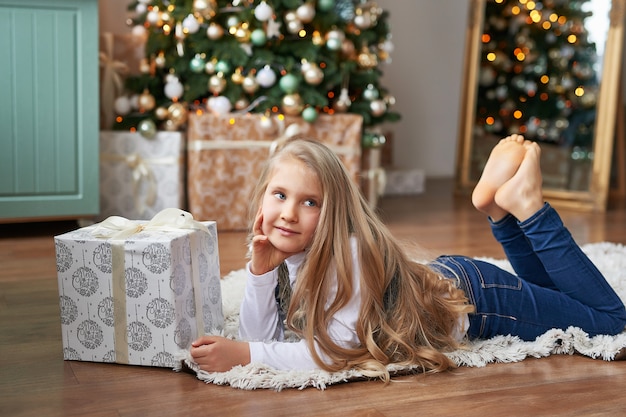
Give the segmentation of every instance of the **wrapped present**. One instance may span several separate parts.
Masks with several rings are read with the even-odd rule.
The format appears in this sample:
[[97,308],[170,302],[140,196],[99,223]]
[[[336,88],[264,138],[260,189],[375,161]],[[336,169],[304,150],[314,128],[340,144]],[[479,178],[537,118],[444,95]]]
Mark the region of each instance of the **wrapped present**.
[[174,367],[176,353],[190,347],[192,341],[200,335],[219,332],[223,325],[217,234],[215,222],[196,222],[189,213],[176,209],[168,209],[159,213],[150,221],[131,221],[115,215],[101,223],[76,230],[55,237],[64,359],[164,367]]
[[188,209],[196,218],[217,220],[219,230],[242,230],[247,228],[251,194],[272,147],[278,139],[296,134],[319,140],[328,145],[338,154],[358,184],[361,167],[361,145],[362,117],[355,114],[321,115],[315,123],[309,123],[298,117],[291,116],[270,118],[259,114],[190,114],[187,133],[188,139],[187,156],[188,168],[187,183]]
[[100,131],[100,215],[95,219],[99,221],[113,215],[117,215],[136,220],[148,220],[164,208],[185,208],[185,186],[184,182],[185,170],[185,145],[184,134],[180,132],[158,132],[153,139],[144,138],[141,134],[125,131]]
[[425,188],[425,174],[423,170],[417,169],[386,169],[386,182],[383,195],[387,196],[412,195],[423,193]]

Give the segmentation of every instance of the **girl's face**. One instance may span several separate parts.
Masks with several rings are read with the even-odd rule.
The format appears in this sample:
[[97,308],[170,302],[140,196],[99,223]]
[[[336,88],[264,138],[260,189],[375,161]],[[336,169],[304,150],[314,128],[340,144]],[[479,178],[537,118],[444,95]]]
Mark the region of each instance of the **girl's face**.
[[311,242],[318,223],[321,210],[322,196],[321,186],[316,173],[300,161],[294,158],[288,157],[278,162],[271,173],[267,187],[263,197],[262,208],[263,221],[261,226],[263,233],[278,250],[288,253],[302,252]]

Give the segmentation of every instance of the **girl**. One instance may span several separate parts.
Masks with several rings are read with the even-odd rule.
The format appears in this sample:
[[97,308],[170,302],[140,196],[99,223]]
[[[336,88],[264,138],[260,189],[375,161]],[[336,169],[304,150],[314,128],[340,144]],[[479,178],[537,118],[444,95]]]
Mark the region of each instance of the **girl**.
[[[240,339],[250,342],[235,341],[215,336],[203,336],[192,344],[191,355],[205,371],[225,371],[237,365],[259,362],[280,369],[323,369],[331,372],[355,367],[367,375],[389,380],[387,364],[418,365],[426,371],[443,371],[455,365],[444,353],[461,347],[463,340],[511,334],[530,341],[552,328],[580,327],[591,335],[620,333],[626,326],[625,306],[592,263],[578,247],[552,207],[542,200],[539,146],[516,134],[502,140],[493,150],[472,196],[473,204],[488,216],[495,237],[502,245],[517,275],[510,274],[494,265],[460,256],[442,256],[428,266],[411,260],[368,205],[335,154],[319,142],[302,139],[292,140],[270,158],[252,200],[256,208],[250,240],[250,260],[247,265],[248,279],[240,314]],[[285,341],[285,324],[300,340]]]

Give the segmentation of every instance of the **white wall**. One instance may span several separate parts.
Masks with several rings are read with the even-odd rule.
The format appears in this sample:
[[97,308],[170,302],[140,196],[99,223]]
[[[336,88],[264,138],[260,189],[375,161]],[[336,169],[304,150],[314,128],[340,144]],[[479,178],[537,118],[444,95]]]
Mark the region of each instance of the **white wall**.
[[423,169],[428,177],[450,177],[454,176],[464,53],[464,41],[469,1],[449,0],[378,0],[379,6],[388,11],[395,49],[392,55],[392,64],[383,67],[385,84],[396,98],[396,108],[403,116],[402,120],[391,125],[394,132],[394,163],[400,167]]
[[[423,169],[428,177],[452,177],[454,173],[463,57],[463,49],[469,1],[453,0],[378,0],[379,6],[388,11],[395,49],[392,55],[392,64],[381,67],[384,73],[383,83],[396,98],[396,108],[403,116],[402,120],[389,126],[394,131],[394,163],[400,167]],[[118,33],[130,31],[126,25],[128,0],[100,0],[100,30]]]

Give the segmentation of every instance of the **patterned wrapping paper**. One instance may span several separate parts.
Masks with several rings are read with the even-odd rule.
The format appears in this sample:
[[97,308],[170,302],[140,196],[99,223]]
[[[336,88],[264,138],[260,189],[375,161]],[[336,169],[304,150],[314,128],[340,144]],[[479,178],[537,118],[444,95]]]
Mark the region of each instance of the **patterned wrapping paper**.
[[287,136],[294,132],[300,135],[319,140],[331,146],[342,160],[357,183],[360,181],[362,116],[351,114],[331,115],[321,115],[315,123],[311,124],[298,117],[287,117],[283,120],[276,116],[267,121],[263,115],[255,114],[234,115],[236,114],[218,115],[207,113],[190,115],[187,134],[188,138],[187,152],[188,170],[187,183],[188,209],[197,219],[211,219],[217,221],[218,230],[243,230],[247,228],[251,194],[264,164],[270,153],[270,149],[277,139]]
[[[55,237],[64,360],[71,360],[119,363],[144,366],[171,367],[175,366],[175,356],[180,350],[187,349],[199,334],[218,333],[223,327],[223,320],[216,222],[203,222],[206,230],[163,228],[152,231],[147,229],[120,240],[95,237],[94,234],[100,223],[63,234]],[[148,222],[133,222],[144,225]]]
[[111,131],[100,131],[100,214],[96,217],[96,221],[101,221],[112,215],[122,216],[133,220],[149,220],[157,213],[166,208],[185,208],[185,139],[182,132],[158,132],[153,139],[147,139],[138,133]]

